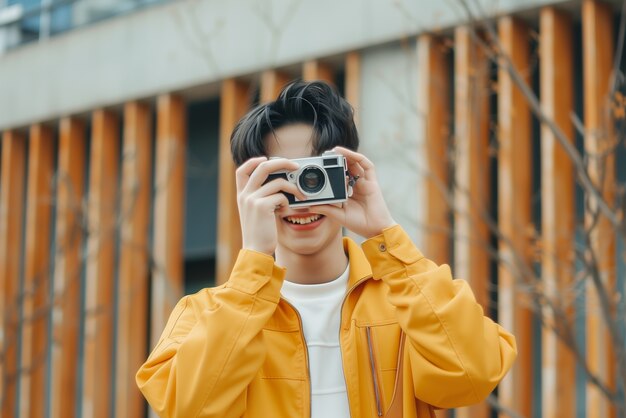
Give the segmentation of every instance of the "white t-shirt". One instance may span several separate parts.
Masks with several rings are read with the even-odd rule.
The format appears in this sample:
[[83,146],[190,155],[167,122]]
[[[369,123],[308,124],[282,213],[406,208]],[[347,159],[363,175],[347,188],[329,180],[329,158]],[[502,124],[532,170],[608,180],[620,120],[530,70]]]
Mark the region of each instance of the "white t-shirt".
[[311,418],[349,418],[350,414],[343,370],[339,339],[341,307],[347,290],[349,271],[349,265],[343,274],[338,278],[330,282],[321,284],[300,284],[284,281],[281,293],[284,298],[295,307],[301,317],[303,330],[308,350],[309,366],[311,382]]

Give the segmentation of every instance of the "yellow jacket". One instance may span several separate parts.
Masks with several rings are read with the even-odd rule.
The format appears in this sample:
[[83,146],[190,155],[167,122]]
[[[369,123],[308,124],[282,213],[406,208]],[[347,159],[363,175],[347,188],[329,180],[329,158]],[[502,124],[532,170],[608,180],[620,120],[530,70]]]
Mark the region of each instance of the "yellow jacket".
[[[451,408],[477,403],[489,394],[510,368],[516,356],[515,338],[484,315],[467,283],[461,280],[453,280],[448,265],[437,266],[419,252],[400,226],[394,226],[359,246],[345,237],[344,246],[350,261],[349,289],[342,306],[340,340],[350,410],[353,418],[386,416],[433,417],[433,408]],[[190,418],[202,417],[307,418],[310,413],[310,395],[307,352],[298,314],[279,294],[286,270],[275,265],[272,256],[242,249],[227,284],[182,298],[173,311],[158,343],[136,376],[137,384],[152,407],[161,417]],[[389,411],[395,398],[394,413]],[[401,393],[394,395],[396,386]]]

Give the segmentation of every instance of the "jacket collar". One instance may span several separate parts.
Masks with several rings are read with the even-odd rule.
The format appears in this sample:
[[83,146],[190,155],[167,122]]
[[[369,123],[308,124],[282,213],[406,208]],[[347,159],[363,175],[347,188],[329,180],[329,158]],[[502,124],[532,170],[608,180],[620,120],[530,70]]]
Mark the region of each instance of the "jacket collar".
[[358,283],[368,278],[372,278],[372,272],[370,264],[360,246],[349,237],[343,237],[343,244],[345,253],[348,255],[350,265],[350,269],[348,283],[348,288],[351,288]]
[[[372,273],[370,264],[360,246],[350,238],[344,236],[343,241],[344,252],[349,256],[350,268],[348,282],[348,289],[351,289],[357,285],[372,277]],[[300,329],[299,319],[296,311],[291,304],[281,297],[279,305],[275,312],[265,325],[265,329],[283,331],[296,331]],[[350,319],[350,314],[346,318]]]

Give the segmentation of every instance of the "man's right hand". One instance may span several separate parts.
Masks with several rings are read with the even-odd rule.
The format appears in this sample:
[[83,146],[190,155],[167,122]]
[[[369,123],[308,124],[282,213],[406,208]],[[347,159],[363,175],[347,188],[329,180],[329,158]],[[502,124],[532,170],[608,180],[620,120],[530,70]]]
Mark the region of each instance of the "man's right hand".
[[292,171],[298,169],[298,163],[282,158],[268,160],[267,157],[256,157],[248,160],[236,170],[237,197],[242,233],[242,248],[273,255],[277,244],[276,213],[288,207],[288,199],[282,192],[290,193],[296,196],[299,201],[306,198],[296,185],[281,178],[265,183],[269,174],[277,171],[284,170]]

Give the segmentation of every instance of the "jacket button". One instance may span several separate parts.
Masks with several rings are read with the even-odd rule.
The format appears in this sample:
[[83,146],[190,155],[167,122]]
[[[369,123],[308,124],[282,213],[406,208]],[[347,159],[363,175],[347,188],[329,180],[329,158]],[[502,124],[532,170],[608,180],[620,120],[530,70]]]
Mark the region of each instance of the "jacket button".
[[385,252],[386,250],[386,245],[384,243],[380,243],[379,245],[379,249],[381,252]]

